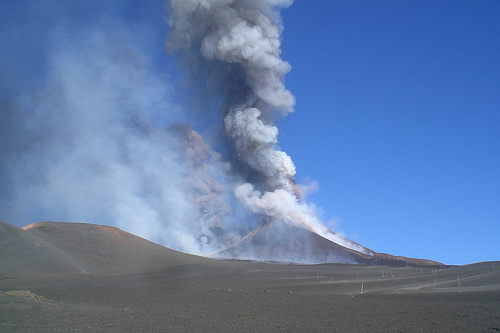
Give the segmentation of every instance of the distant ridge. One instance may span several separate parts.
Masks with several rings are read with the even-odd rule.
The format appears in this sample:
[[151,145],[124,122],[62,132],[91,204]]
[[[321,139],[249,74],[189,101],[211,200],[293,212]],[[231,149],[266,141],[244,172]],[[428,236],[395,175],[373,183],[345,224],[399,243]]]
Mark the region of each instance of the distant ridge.
[[[39,222],[19,228],[0,221],[0,279],[15,278],[19,276],[34,276],[52,274],[128,274],[158,271],[192,264],[196,265],[221,266],[224,261],[191,255],[179,252],[154,243],[114,227],[82,223],[52,222]],[[367,265],[406,266],[427,267],[444,267],[444,264],[430,260],[409,258],[379,253],[367,254],[349,249],[328,240],[310,231],[288,225],[269,225],[258,229],[245,237],[238,243],[214,255],[220,259],[237,259],[302,263],[355,263]]]

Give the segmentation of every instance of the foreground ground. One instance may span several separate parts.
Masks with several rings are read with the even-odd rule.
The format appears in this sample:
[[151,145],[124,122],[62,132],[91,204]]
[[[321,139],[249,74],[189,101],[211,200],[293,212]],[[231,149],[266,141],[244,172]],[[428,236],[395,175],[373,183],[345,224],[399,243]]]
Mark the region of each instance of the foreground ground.
[[[105,276],[82,275],[21,279],[3,279],[0,284],[0,332],[100,332],[187,332],[243,331],[278,332],[284,331],[317,332],[492,332],[500,331],[500,291],[498,287],[500,279],[499,263],[490,263],[435,271],[430,269],[378,267],[367,267],[352,265],[289,266],[231,262],[217,267],[188,265],[157,273]],[[12,290],[29,290],[32,294],[15,294]],[[461,274],[459,288],[457,274]]]
[[3,224],[0,233],[0,332],[267,332],[500,332],[500,262],[491,262],[455,267],[401,267],[342,264],[307,265],[284,265],[237,261],[221,261],[186,255],[161,247],[115,229],[105,227],[78,225],[66,229],[49,225],[28,232]]

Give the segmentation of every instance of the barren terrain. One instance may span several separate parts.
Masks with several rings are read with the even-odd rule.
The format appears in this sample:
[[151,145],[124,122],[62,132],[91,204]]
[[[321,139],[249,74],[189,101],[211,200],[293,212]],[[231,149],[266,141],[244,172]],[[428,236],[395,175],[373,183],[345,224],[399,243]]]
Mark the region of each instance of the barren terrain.
[[84,224],[43,223],[22,229],[0,222],[0,332],[184,332],[188,331],[333,332],[495,332],[500,330],[500,262],[487,262],[463,266],[409,267],[343,264],[300,265],[209,259],[176,252],[114,228]]

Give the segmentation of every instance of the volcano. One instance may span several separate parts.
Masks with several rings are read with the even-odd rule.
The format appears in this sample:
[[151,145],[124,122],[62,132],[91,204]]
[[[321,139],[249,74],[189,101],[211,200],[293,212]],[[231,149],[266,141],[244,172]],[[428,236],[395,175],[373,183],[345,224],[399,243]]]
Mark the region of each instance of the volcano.
[[[126,274],[156,271],[188,264],[204,264],[217,265],[221,261],[182,253],[159,245],[114,227],[81,223],[41,222],[18,228],[0,221],[0,277],[25,275],[54,274]],[[334,263],[343,263],[373,265],[427,267],[444,267],[444,264],[429,260],[408,258],[379,253],[358,245],[359,251],[342,246],[308,230],[282,223],[273,223],[258,228],[245,236],[231,246],[213,255],[214,258],[301,264]]]
[[361,245],[346,239],[346,243],[353,244],[352,248],[345,247],[311,231],[284,223],[275,222],[261,227],[251,232],[234,245],[218,253],[215,257],[226,258],[251,259],[261,261],[285,262],[314,264],[323,263],[344,263],[374,265],[425,267],[444,266],[443,263],[425,259],[410,258],[375,252]]

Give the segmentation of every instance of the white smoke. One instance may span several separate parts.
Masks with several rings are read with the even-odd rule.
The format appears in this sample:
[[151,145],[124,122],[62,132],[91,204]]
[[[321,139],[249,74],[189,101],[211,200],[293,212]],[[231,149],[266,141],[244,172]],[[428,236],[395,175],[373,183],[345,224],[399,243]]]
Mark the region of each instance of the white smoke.
[[363,247],[356,244],[338,234],[333,233],[325,226],[321,222],[317,217],[316,213],[316,209],[314,205],[299,201],[294,193],[291,193],[283,189],[277,189],[271,192],[262,192],[254,190],[253,186],[247,183],[236,188],[235,192],[236,196],[240,201],[245,203],[254,213],[267,216],[274,220],[288,223],[294,226],[304,228],[313,232],[342,246],[362,252],[367,251]]
[[3,138],[6,143],[12,142],[17,148],[4,154],[1,163],[6,175],[10,177],[9,198],[0,202],[4,219],[24,224],[41,220],[80,221],[114,225],[128,231],[159,243],[188,252],[200,253],[200,248],[196,239],[201,232],[198,209],[194,205],[186,164],[188,160],[178,148],[180,140],[151,120],[167,124],[179,118],[180,108],[172,102],[172,86],[163,77],[149,70],[148,59],[137,43],[138,37],[118,21],[113,20],[75,30],[62,25],[51,32],[44,86],[33,94],[25,93],[1,112],[11,118],[10,125],[16,128],[17,138]]
[[[289,155],[279,149],[276,118],[293,112],[295,101],[293,96],[284,86],[284,77],[291,65],[281,59],[281,25],[279,10],[293,3],[287,0],[171,0],[170,28],[166,44],[167,51],[179,54],[193,77],[201,78],[208,93],[214,93],[222,100],[220,129],[229,145],[229,157],[218,153],[187,122],[191,114],[175,103],[174,89],[165,74],[157,70],[148,42],[156,43],[155,35],[143,24],[127,25],[122,18],[104,13],[119,11],[127,5],[127,1],[112,1],[106,6],[95,0],[90,0],[92,5],[102,9],[103,14],[78,24],[67,23],[78,20],[82,9],[76,5],[48,1],[43,11],[37,2],[25,1],[51,19],[54,12],[62,15],[44,32],[30,30],[19,35],[37,34],[40,38],[25,45],[30,58],[40,58],[38,66],[17,66],[24,63],[10,51],[20,43],[0,36],[1,47],[8,51],[0,56],[1,64],[12,64],[1,71],[6,74],[0,82],[0,130],[0,219],[21,225],[42,220],[73,221],[113,225],[169,247],[192,253],[211,254],[230,247],[245,237],[250,229],[277,222],[312,231],[341,245],[360,250],[355,244],[328,230],[317,217],[315,207],[303,200],[304,187],[295,184],[295,167]],[[18,34],[13,22],[2,27],[10,37]],[[313,254],[292,257],[314,261]],[[16,10],[23,13],[25,5],[15,3]],[[218,113],[207,108],[206,113]]]

